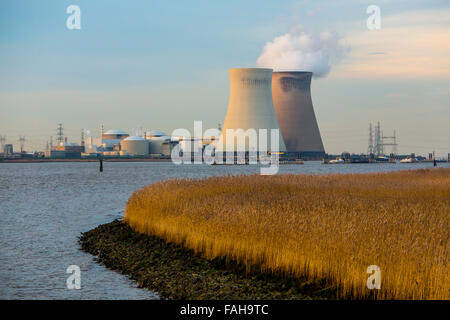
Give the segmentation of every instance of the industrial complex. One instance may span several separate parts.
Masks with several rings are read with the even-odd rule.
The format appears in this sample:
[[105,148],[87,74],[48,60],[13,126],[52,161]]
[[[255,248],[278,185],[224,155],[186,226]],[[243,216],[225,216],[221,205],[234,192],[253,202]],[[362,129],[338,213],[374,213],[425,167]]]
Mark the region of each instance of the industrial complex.
[[[264,151],[269,153],[276,152],[284,159],[322,160],[326,163],[365,162],[383,162],[406,158],[412,161],[421,160],[414,155],[401,157],[397,155],[397,142],[394,130],[394,136],[383,136],[379,123],[375,126],[374,137],[371,125],[369,132],[369,145],[367,155],[351,155],[347,152],[336,156],[326,155],[313,106],[311,96],[311,86],[312,72],[301,71],[289,72],[275,72],[271,69],[263,68],[240,68],[229,70],[230,80],[230,93],[228,107],[223,128],[216,130],[217,134],[209,136],[171,136],[159,130],[151,130],[132,135],[120,129],[112,129],[105,131],[101,124],[99,137],[85,136],[85,131],[81,130],[81,144],[70,142],[64,137],[62,124],[58,124],[55,145],[52,136],[44,152],[26,153],[24,147],[25,137],[20,137],[21,153],[14,153],[12,144],[6,144],[4,137],[0,136],[1,148],[1,159],[32,158],[65,159],[104,158],[147,158],[170,159],[174,146],[179,145],[182,152],[201,153],[207,145],[212,145],[215,151],[239,152]],[[266,140],[266,146],[260,151],[260,144],[253,145],[249,142],[252,129],[258,132],[258,139]],[[389,157],[385,157],[383,146],[393,146],[393,151]],[[278,131],[277,139],[274,151],[271,131]],[[227,142],[228,131],[233,131],[234,135]],[[239,146],[236,141],[246,141]],[[435,157],[430,155],[427,160]]]
[[104,132],[102,125],[100,132],[102,137],[98,138],[89,137],[85,142],[85,149],[82,155],[87,156],[98,155],[114,157],[122,156],[129,157],[145,157],[151,155],[155,157],[169,157],[171,149],[172,139],[163,132],[156,130],[145,132],[142,136],[138,135],[131,136],[127,133],[121,130],[115,129]]

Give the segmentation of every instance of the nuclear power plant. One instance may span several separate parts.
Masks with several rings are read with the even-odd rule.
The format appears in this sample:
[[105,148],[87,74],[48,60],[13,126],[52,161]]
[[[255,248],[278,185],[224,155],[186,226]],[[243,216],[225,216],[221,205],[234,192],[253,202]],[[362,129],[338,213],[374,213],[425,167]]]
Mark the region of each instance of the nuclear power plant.
[[[302,71],[293,71],[275,72],[267,68],[237,68],[229,70],[230,88],[228,107],[223,127],[208,132],[209,136],[205,136],[206,132],[191,136],[187,129],[187,134],[171,136],[159,130],[139,131],[132,129],[133,135],[118,129],[106,130],[101,124],[99,137],[94,138],[87,129],[81,129],[81,144],[68,142],[68,138],[64,137],[62,124],[57,124],[57,144],[53,146],[53,136],[47,143],[45,152],[28,153],[24,151],[25,137],[20,137],[20,153],[13,151],[13,144],[6,144],[5,136],[0,136],[0,160],[35,158],[95,159],[100,158],[110,159],[119,158],[124,159],[133,158],[165,160],[170,161],[175,146],[180,155],[191,155],[191,159],[195,159],[198,154],[202,155],[208,145],[208,152],[234,152],[235,160],[238,160],[239,152],[245,152],[245,164],[252,151],[260,152],[279,153],[282,164],[301,163],[305,160],[323,160],[323,163],[365,163],[394,162],[398,160],[405,162],[418,162],[435,160],[434,151],[427,158],[415,154],[397,155],[398,146],[396,132],[389,136],[384,135],[378,122],[373,133],[370,125],[368,154],[352,154],[345,152],[340,155],[329,155],[325,152],[311,98],[311,86],[312,72]],[[279,131],[277,146],[272,146],[271,135],[272,128]],[[388,157],[384,157],[384,146],[392,146],[392,152]],[[446,159],[442,158],[438,161],[450,162],[450,152]],[[249,138],[256,133],[256,143]],[[261,140],[267,144],[261,149]],[[227,137],[227,131],[233,131],[231,135]],[[223,154],[228,162],[228,154]]]
[[[310,89],[312,72],[275,72],[271,69],[265,68],[237,68],[229,70],[230,82],[230,89],[228,107],[222,130],[208,137],[204,136],[182,136],[172,137],[159,130],[153,130],[131,135],[124,131],[117,129],[104,131],[103,124],[100,129],[100,138],[95,138],[89,135],[85,140],[83,128],[81,136],[81,145],[68,143],[62,132],[62,125],[57,126],[58,146],[53,146],[51,140],[46,152],[46,157],[75,157],[72,151],[76,146],[76,158],[87,157],[163,157],[170,158],[173,147],[179,143],[183,152],[196,154],[187,146],[194,143],[194,149],[202,152],[207,145],[211,145],[215,148],[215,152],[260,152],[278,153],[286,158],[319,159],[323,158],[325,154],[323,145],[313,108]],[[278,135],[273,135],[273,129],[278,130]]]
[[[267,135],[267,151],[271,151],[271,129],[280,129],[274,108],[272,96],[272,69],[256,68],[241,68],[239,69],[230,69],[230,92],[228,108],[221,136],[216,146],[216,150],[221,151],[258,151],[259,145],[250,150],[249,139],[245,132],[250,129],[255,129],[257,135],[260,129],[267,129]],[[236,140],[233,136],[233,141],[227,141],[227,129],[237,130],[241,129],[244,131],[236,134]],[[279,133],[278,150],[272,150],[282,152],[287,151],[282,136],[281,130]],[[245,139],[245,147],[241,148],[237,148],[237,140],[240,138]],[[234,149],[230,149],[232,143]],[[262,138],[259,136],[258,141]]]
[[310,89],[312,72],[273,72],[272,77],[272,94],[275,111],[288,154],[293,154],[304,159],[313,158],[323,158],[325,153],[315,114],[313,108]]

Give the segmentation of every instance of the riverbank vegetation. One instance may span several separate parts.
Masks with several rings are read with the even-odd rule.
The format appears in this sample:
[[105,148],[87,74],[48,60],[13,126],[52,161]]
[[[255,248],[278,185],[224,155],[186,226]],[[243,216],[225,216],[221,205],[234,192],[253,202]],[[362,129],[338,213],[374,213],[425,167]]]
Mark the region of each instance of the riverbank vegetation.
[[253,272],[247,273],[244,265],[218,258],[207,260],[197,255],[192,251],[178,245],[168,243],[163,239],[134,232],[129,226],[121,221],[116,220],[110,223],[102,225],[83,234],[80,239],[82,250],[97,256],[97,261],[111,269],[127,275],[137,282],[139,286],[157,292],[161,299],[186,299],[191,300],[214,299],[226,299],[264,300],[279,299],[286,300],[325,299],[333,297],[334,287],[324,287],[320,281],[311,281],[304,279],[292,279],[270,273]]
[[[364,174],[246,176],[213,177],[200,180],[179,179],[155,183],[137,191],[131,196],[126,206],[125,221],[134,231],[158,237],[191,250],[209,260],[221,258],[239,262],[250,272],[255,270],[297,278],[307,278],[313,281],[325,281],[325,285],[337,287],[336,297],[356,299],[374,298],[381,299],[450,299],[450,278],[448,246],[449,242],[450,200],[450,169],[436,169]],[[381,290],[369,290],[366,286],[369,265],[378,265],[381,271]]]

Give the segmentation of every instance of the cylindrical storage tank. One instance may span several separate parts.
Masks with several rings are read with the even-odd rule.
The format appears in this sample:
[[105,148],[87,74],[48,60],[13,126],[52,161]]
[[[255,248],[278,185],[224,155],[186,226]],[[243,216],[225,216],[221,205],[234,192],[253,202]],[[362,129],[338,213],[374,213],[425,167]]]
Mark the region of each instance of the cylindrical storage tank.
[[130,136],[120,142],[121,148],[121,154],[123,154],[135,156],[145,156],[149,155],[149,142],[143,138],[139,136]]
[[[285,146],[281,130],[279,133],[278,150],[271,150],[271,129],[279,129],[278,122],[275,113],[273,104],[271,87],[272,81],[272,69],[258,68],[242,68],[238,69],[230,69],[230,95],[228,108],[221,136],[216,144],[216,150],[225,152],[227,128],[235,130],[242,129],[244,132],[250,129],[255,129],[259,136],[260,129],[267,129],[267,151],[285,151]],[[245,150],[226,150],[227,151],[259,151],[259,143],[260,139],[258,137],[258,146],[256,150],[248,145],[248,139],[246,139]]]
[[314,158],[323,157],[325,153],[313,107],[310,88],[311,84],[312,72],[273,72],[272,79],[272,93],[274,106],[279,125],[283,136],[287,151],[301,154],[301,156],[306,158],[310,157]]
[[[149,146],[150,154],[155,154],[170,155],[170,143],[171,139],[169,136],[163,135],[165,136],[153,136],[149,141]],[[169,145],[169,149],[167,149],[167,145]]]

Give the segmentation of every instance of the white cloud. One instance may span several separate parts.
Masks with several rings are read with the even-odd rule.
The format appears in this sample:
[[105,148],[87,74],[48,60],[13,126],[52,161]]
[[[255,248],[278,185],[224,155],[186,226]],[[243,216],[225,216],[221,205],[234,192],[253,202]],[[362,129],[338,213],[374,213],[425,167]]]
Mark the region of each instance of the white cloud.
[[331,69],[331,65],[342,57],[349,50],[339,43],[339,39],[336,33],[327,31],[322,32],[316,35],[303,32],[294,31],[277,37],[271,42],[266,43],[260,56],[257,61],[258,66],[263,67],[272,68],[276,71],[312,71],[315,77],[323,77],[327,76]]

